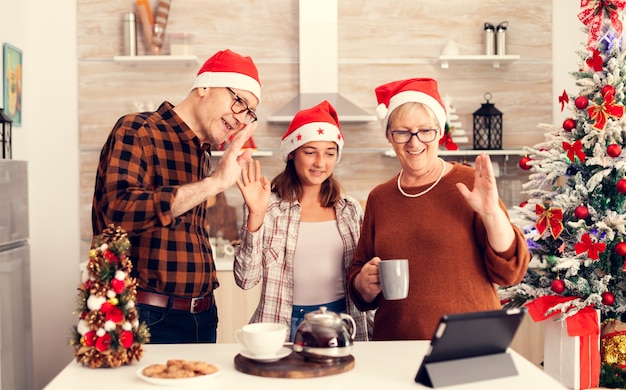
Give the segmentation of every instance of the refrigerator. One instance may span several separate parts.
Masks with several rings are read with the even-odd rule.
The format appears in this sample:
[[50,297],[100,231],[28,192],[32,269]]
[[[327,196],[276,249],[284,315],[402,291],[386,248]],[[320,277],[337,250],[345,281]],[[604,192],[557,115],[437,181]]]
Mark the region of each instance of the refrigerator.
[[0,390],[28,390],[33,388],[33,361],[31,307],[29,231],[27,161],[0,160]]

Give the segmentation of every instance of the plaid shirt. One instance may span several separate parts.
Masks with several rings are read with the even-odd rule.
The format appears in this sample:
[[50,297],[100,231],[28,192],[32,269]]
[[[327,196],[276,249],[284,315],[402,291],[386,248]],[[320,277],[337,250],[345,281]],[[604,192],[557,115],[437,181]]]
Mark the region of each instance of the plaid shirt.
[[209,240],[206,203],[202,203],[174,219],[171,208],[179,186],[195,182],[210,174],[209,145],[201,145],[195,134],[175,113],[171,104],[165,101],[157,111],[126,115],[119,119],[110,134],[102,150],[96,178],[92,212],[92,226],[94,236],[99,234],[110,223],[121,226],[128,234],[131,245],[131,258],[133,265],[133,277],[137,278],[139,287],[163,293],[186,297],[208,296],[219,285]]
[[[298,202],[290,203],[279,198],[276,194],[272,193],[269,206],[260,229],[254,233],[248,232],[246,223],[249,211],[244,205],[243,224],[240,235],[243,242],[237,248],[234,264],[234,275],[237,285],[243,289],[250,289],[263,280],[263,286],[259,304],[250,321],[251,322],[279,322],[290,326],[292,311],[294,284],[293,265],[301,215],[301,207]],[[343,263],[346,274],[353,259],[353,253],[359,238],[363,214],[360,204],[351,197],[345,196],[335,206],[337,225],[343,244]],[[348,314],[354,318],[356,325],[355,340],[368,340],[369,323],[373,320],[373,312],[360,312],[346,293],[346,305]],[[344,280],[344,289],[348,282]]]

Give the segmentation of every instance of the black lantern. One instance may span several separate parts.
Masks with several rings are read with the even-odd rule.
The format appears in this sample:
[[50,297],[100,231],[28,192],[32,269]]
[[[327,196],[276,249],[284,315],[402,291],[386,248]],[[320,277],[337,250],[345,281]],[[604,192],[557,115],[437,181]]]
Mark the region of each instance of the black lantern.
[[11,144],[12,132],[12,121],[10,117],[4,113],[3,109],[0,108],[0,133],[2,145],[2,159],[12,159],[12,148]]
[[489,99],[491,98],[491,93],[487,92],[484,96],[486,100],[479,109],[473,113],[473,147],[475,150],[498,149],[502,149],[502,112],[497,109],[494,104],[489,103]]

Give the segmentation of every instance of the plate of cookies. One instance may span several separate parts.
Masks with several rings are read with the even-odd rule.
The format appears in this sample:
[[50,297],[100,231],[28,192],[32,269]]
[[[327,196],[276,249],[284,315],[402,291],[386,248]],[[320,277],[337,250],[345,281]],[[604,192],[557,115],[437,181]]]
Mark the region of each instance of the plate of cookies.
[[216,365],[200,361],[177,359],[170,359],[164,364],[154,364],[142,367],[137,372],[137,376],[144,381],[157,385],[166,386],[188,386],[194,384],[198,384],[216,377],[222,370]]

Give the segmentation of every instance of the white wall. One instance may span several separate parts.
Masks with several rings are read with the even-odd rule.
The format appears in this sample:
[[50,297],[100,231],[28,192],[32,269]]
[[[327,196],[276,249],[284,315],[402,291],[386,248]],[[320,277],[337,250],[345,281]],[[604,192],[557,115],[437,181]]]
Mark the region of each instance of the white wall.
[[[24,65],[23,102],[23,126],[14,128],[13,150],[14,159],[27,160],[29,164],[32,296],[34,339],[34,353],[35,389],[43,388],[72,358],[74,354],[67,343],[70,327],[77,322],[72,313],[75,307],[78,263],[88,254],[79,254],[78,189],[79,170],[78,163],[77,72],[76,49],[76,2],[71,0],[42,1],[34,0],[0,0],[0,42],[8,42],[22,49]],[[584,39],[576,16],[580,3],[576,1],[553,0],[554,14],[554,123],[560,123],[563,117],[557,99],[564,89],[575,92],[573,80],[569,73],[577,68],[575,51],[579,50]]]
[[570,0],[566,1],[560,0],[553,0],[553,94],[554,98],[553,103],[553,124],[560,124],[572,113],[565,108],[561,113],[561,106],[558,101],[558,97],[562,95],[564,88],[569,95],[576,94],[580,89],[575,84],[575,78],[569,73],[578,70],[579,55],[576,53],[584,48],[583,44],[586,42],[587,37],[582,30],[583,25],[578,19],[577,15],[580,10],[580,2]]
[[41,389],[73,358],[73,352],[68,343],[69,329],[77,321],[72,314],[76,306],[76,289],[78,281],[78,264],[81,259],[79,244],[79,193],[76,34],[76,2],[72,0],[43,1],[39,0],[0,0],[0,43],[8,42],[23,50],[23,64],[22,127],[13,127],[13,159],[29,161],[29,182],[32,312],[34,355],[35,389]]

